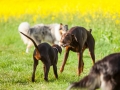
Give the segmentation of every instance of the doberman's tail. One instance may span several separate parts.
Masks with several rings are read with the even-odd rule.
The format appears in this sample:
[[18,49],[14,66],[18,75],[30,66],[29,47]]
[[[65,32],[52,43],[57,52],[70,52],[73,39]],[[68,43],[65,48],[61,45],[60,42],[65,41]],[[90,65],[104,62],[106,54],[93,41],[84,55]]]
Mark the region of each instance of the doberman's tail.
[[28,38],[32,41],[36,49],[39,51],[38,47],[34,40],[25,34],[21,32],[19,32]]

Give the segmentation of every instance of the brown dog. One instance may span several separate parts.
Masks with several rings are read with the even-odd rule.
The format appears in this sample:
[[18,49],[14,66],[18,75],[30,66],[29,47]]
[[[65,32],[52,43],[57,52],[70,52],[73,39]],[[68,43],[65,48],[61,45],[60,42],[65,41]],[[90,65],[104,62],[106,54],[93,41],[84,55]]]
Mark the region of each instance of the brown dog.
[[33,43],[36,49],[34,51],[33,56],[34,62],[33,69],[32,80],[34,83],[35,79],[35,74],[36,68],[38,64],[38,60],[41,60],[44,65],[44,69],[43,67],[44,71],[44,80],[47,81],[48,81],[48,75],[51,64],[53,67],[54,74],[56,78],[58,78],[57,69],[58,54],[58,51],[61,55],[62,49],[60,46],[56,45],[56,44],[51,47],[48,43],[42,43],[37,46],[38,45],[34,42],[35,41],[23,33],[21,32],[19,33],[21,33],[30,39]]
[[120,90],[120,53],[115,53],[111,54],[107,56],[95,63],[93,67],[91,69],[88,75],[87,74],[84,78],[77,82],[72,83],[67,89],[68,90],[72,90],[70,89],[74,90],[71,88],[79,88],[79,90],[82,90],[80,89],[85,90],[83,89],[88,90],[97,90],[95,89],[99,90],[97,89],[100,88],[100,90]]
[[83,58],[82,60],[84,50],[87,48],[89,49],[90,54],[93,61],[93,65],[95,62],[95,58],[94,51],[95,45],[95,41],[91,33],[91,29],[90,31],[87,31],[85,28],[76,26],[77,27],[72,27],[68,32],[63,35],[60,41],[60,45],[66,48],[66,49],[63,62],[61,68],[60,67],[60,72],[63,72],[65,64],[66,64],[67,59],[69,55],[69,52],[70,50],[78,53],[78,59],[79,57],[78,61],[79,59],[78,64],[78,75],[80,75],[80,74],[83,70],[84,63],[83,62]]

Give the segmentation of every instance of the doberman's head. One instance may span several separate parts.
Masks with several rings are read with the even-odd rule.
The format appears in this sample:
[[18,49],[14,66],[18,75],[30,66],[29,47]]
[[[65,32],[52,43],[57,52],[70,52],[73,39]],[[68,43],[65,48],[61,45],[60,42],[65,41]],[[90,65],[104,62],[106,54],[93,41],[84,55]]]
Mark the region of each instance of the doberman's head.
[[55,44],[51,46],[56,49],[57,49],[57,50],[61,55],[62,49],[59,45]]
[[62,35],[60,42],[60,46],[64,47],[72,45],[70,44],[74,42],[72,41],[74,41],[78,42],[76,36],[74,34],[68,33],[66,33]]

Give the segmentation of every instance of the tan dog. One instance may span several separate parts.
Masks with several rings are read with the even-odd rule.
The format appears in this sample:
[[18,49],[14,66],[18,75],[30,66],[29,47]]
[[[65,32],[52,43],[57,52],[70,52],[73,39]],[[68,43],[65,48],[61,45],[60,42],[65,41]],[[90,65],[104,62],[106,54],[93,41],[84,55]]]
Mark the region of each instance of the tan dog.
[[65,47],[66,51],[65,52],[64,59],[62,65],[60,69],[60,72],[63,72],[65,64],[66,64],[67,59],[69,55],[69,52],[70,50],[74,52],[77,52],[78,56],[78,75],[80,75],[80,74],[83,70],[84,63],[83,60],[83,53],[86,48],[88,48],[92,59],[93,61],[93,65],[95,62],[95,58],[94,51],[95,45],[95,41],[91,33],[91,29],[90,31],[87,31],[85,28],[76,26],[77,27],[73,27],[69,30],[68,31],[68,32],[63,35],[62,36],[61,40],[60,41],[60,45],[64,47]]

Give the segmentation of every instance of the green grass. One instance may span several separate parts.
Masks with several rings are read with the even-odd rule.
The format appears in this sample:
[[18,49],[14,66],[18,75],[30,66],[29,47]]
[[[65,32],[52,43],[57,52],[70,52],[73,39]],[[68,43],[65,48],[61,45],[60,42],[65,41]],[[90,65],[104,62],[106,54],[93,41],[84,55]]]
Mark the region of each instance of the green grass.
[[[71,51],[67,62],[67,63],[63,72],[64,73],[60,73],[59,71],[64,55],[64,49],[61,55],[59,55],[58,66],[58,72],[59,78],[57,81],[54,77],[52,66],[49,73],[49,82],[45,82],[43,78],[43,65],[40,60],[37,68],[36,75],[36,79],[35,77],[36,82],[32,83],[31,79],[33,64],[32,54],[34,49],[33,46],[31,49],[29,54],[25,53],[26,45],[24,45],[22,41],[18,32],[18,27],[21,22],[26,21],[27,21],[32,25],[39,23],[59,23],[68,24],[70,28],[77,25],[85,27],[86,29],[90,29],[91,28],[93,30],[92,33],[95,39],[96,43],[95,51],[96,61],[111,53],[118,52],[119,52],[120,48],[120,43],[119,41],[120,37],[119,32],[120,34],[120,25],[115,23],[116,19],[120,21],[120,17],[117,16],[117,18],[113,20],[110,16],[106,18],[104,17],[100,14],[99,13],[97,18],[92,18],[92,16],[87,15],[83,17],[84,16],[82,16],[78,18],[79,15],[73,15],[72,18],[73,18],[71,21],[71,17],[67,16],[68,15],[62,16],[58,16],[55,20],[51,20],[52,15],[48,17],[43,19],[39,17],[36,22],[31,19],[33,15],[25,15],[20,17],[22,18],[17,19],[13,17],[9,18],[10,19],[6,22],[5,23],[3,19],[0,19],[0,90],[65,90],[71,82],[77,81],[89,73],[89,71],[92,65],[92,61],[89,55],[89,51],[85,50],[83,58],[85,64],[83,73],[78,77],[77,74],[77,68],[78,62],[76,53],[72,52]],[[86,22],[86,18],[90,20],[90,22]]]

